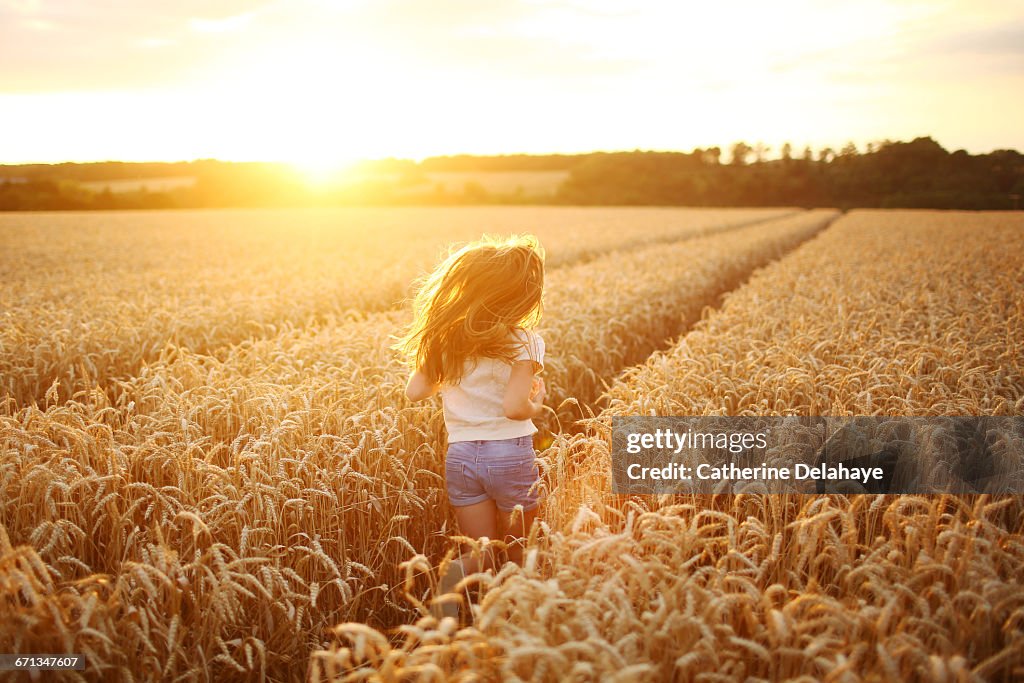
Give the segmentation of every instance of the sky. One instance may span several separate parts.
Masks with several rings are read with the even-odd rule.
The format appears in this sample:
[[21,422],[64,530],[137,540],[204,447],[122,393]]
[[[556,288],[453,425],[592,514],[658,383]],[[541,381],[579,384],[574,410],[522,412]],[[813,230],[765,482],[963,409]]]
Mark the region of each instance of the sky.
[[798,0],[694,2],[683,0],[0,0],[0,163],[115,160],[168,161],[203,159],[286,161],[325,169],[361,158],[422,158],[440,154],[573,153],[600,150],[677,150],[762,142],[774,157],[785,141],[796,149],[830,147],[931,136],[948,149],[981,153],[1024,145],[1024,0]]

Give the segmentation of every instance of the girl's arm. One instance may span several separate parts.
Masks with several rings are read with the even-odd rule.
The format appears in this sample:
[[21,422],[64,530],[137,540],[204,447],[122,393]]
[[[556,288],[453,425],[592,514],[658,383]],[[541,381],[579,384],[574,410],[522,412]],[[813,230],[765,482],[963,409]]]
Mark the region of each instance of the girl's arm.
[[406,389],[406,394],[409,399],[413,401],[419,401],[428,398],[436,393],[439,389],[439,385],[431,383],[423,373],[418,369],[411,374]]
[[543,384],[543,380],[539,380],[539,387],[534,392],[534,379],[535,365],[533,361],[524,360],[513,363],[509,382],[503,399],[503,412],[508,419],[519,420],[531,419],[541,414],[546,391]]

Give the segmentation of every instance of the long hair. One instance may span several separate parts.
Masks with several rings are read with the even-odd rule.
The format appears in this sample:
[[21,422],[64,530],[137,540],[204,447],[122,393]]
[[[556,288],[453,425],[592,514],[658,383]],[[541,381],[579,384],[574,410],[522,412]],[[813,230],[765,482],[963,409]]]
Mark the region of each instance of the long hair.
[[421,370],[432,383],[457,383],[463,375],[465,361],[476,356],[513,360],[517,343],[510,333],[515,327],[534,328],[541,318],[544,271],[544,251],[536,237],[531,235],[515,235],[505,239],[486,235],[481,240],[470,243],[452,253],[423,280],[414,301],[414,319],[407,332],[392,348],[403,353],[411,367]]

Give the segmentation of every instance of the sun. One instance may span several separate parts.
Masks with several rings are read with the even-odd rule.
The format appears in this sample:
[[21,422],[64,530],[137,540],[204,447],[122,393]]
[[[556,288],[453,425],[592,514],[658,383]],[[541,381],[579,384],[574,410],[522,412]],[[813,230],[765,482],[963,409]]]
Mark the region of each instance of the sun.
[[299,172],[309,185],[315,188],[323,189],[345,184],[353,181],[354,172],[359,160],[354,158],[324,155],[313,156],[295,159],[289,162],[294,169]]
[[208,107],[217,113],[219,128],[225,131],[219,142],[224,157],[274,160],[288,164],[313,188],[328,188],[351,181],[356,166],[363,159],[376,157],[376,143],[387,134],[379,112],[394,110],[394,104],[366,96],[366,91],[383,75],[374,68],[353,69],[350,65],[367,61],[360,54],[351,52],[352,46],[313,42],[306,44],[286,43],[255,49],[220,65],[203,76],[202,85]]

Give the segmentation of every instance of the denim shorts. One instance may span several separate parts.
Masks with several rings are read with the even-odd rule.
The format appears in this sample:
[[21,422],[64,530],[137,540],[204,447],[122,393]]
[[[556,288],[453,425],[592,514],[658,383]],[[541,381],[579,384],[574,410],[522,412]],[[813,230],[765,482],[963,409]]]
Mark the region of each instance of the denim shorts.
[[498,509],[508,513],[517,505],[521,505],[524,511],[532,510],[539,504],[539,493],[531,488],[539,479],[539,471],[535,461],[532,435],[514,438],[495,440],[474,440],[449,443],[446,456],[445,473],[448,495],[453,506],[471,505],[493,498]]

